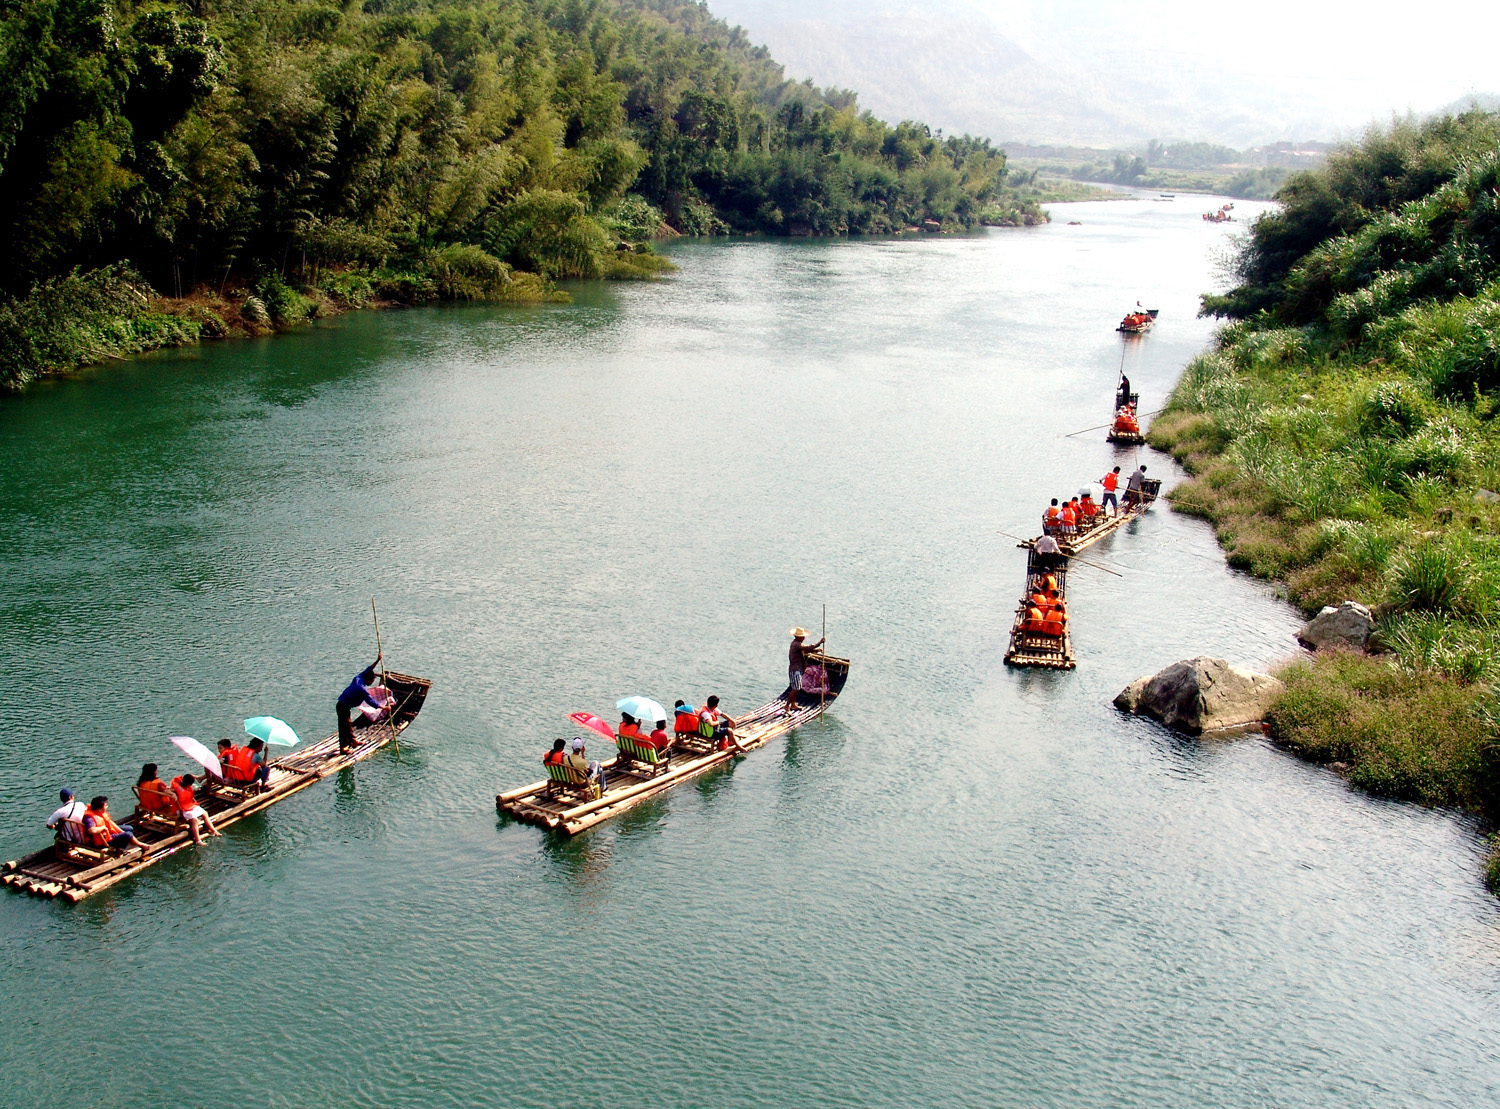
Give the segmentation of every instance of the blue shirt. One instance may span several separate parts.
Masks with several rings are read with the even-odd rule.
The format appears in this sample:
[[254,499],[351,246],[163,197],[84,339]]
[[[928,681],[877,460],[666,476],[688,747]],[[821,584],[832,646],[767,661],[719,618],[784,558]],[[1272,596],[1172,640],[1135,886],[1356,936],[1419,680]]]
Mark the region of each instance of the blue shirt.
[[369,668],[356,676],[346,689],[339,696],[338,703],[352,707],[365,702],[374,703],[368,693],[366,674],[373,680],[373,673]]

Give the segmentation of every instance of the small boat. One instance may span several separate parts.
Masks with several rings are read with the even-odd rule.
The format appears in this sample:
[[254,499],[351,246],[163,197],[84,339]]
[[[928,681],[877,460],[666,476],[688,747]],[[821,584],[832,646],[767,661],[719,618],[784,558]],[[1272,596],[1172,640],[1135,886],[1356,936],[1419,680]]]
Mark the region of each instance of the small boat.
[[1233,219],[1226,210],[1221,209],[1216,211],[1202,213],[1202,219],[1208,222],[1215,223],[1231,222]]
[[[384,681],[395,700],[389,715],[378,721],[355,726],[357,745],[347,753],[339,752],[337,733],[272,762],[268,782],[261,792],[211,779],[198,788],[198,801],[220,831],[372,755],[405,731],[420,713],[432,683],[426,679],[390,672]],[[52,846],[0,866],[0,882],[11,889],[75,903],[127,879],[192,844],[191,835],[180,819],[138,809],[122,823],[132,825],[136,838],[151,851],[145,856],[136,847],[120,851],[96,849],[58,839]]]
[[496,795],[496,810],[515,819],[571,836],[643,803],[767,743],[820,716],[838,698],[848,678],[849,660],[809,651],[803,689],[796,696],[796,711],[786,714],[789,686],[776,699],[736,718],[736,739],[741,751],[719,746],[714,740],[694,735],[679,735],[665,757],[660,757],[651,749],[628,744],[616,756],[603,764],[606,788],[600,796],[592,782],[579,780],[561,767],[548,767],[548,778]]
[[1066,599],[1067,557],[1062,555],[1040,555],[1033,549],[1028,551],[1027,578],[1021,601],[1016,613],[1004,662],[1013,666],[1071,670],[1077,666],[1066,621],[1044,622],[1041,628],[1033,627],[1027,617],[1031,594],[1046,592],[1049,584],[1053,584],[1061,601]]
[[1136,334],[1143,333],[1152,327],[1156,318],[1157,310],[1138,310],[1125,315],[1116,331]]

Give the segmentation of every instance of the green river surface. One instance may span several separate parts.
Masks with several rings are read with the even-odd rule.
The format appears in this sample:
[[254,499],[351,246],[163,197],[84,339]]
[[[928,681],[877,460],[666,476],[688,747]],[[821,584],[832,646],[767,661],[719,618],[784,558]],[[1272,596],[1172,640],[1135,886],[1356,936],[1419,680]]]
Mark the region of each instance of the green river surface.
[[[1199,220],[1212,198],[1055,206],[1052,225],[948,239],[677,243],[667,283],[578,287],[572,306],[451,308],[352,315],[271,340],[208,346],[100,368],[1,401],[0,858],[42,848],[59,785],[125,802],[142,761],[187,769],[166,737],[236,735],[240,718],[269,712],[314,739],[332,730],[334,696],[375,652],[369,598],[377,595],[389,663],[435,682],[426,710],[399,745],[80,905],[0,895],[0,1102],[7,1106],[1494,1105],[1500,1098],[1500,912],[1482,887],[1480,830],[1456,816],[1370,799],[1258,738],[1195,743],[1110,707],[1130,679],[1197,653],[1263,666],[1293,654],[1297,614],[1267,585],[1227,570],[1208,527],[1162,506],[1093,550],[1124,577],[1079,567],[1069,585],[1078,670],[1016,673],[1001,662],[1025,561],[1005,532],[1034,534],[1043,502],[1136,457],[1076,430],[1107,420],[1120,354],[1149,411],[1213,330],[1194,313],[1231,231]],[[627,693],[753,708],[783,688],[788,627],[818,624],[826,602],[830,648],[854,661],[845,695],[823,720],[571,841],[496,817],[495,793],[540,777],[540,755],[573,710],[602,712]],[[1138,298],[1162,311],[1157,330],[1127,347],[1113,327]],[[1181,477],[1165,456],[1144,452],[1152,473]]]

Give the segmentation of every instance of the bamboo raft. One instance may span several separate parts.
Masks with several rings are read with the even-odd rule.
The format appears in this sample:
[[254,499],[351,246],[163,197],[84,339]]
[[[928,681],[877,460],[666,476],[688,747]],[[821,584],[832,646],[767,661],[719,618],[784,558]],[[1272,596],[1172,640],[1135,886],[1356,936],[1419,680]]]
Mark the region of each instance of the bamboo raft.
[[[518,820],[571,836],[620,814],[724,764],[741,754],[733,749],[719,750],[711,739],[697,736],[678,736],[667,763],[651,767],[621,753],[603,764],[607,788],[601,797],[593,798],[590,787],[576,787],[546,779],[496,795],[497,811]],[[827,681],[826,692],[800,691],[795,713],[785,714],[788,689],[775,699],[737,718],[736,739],[743,752],[754,750],[820,716],[839,696],[847,680],[849,660],[809,651],[808,663],[823,666]]]
[[1034,550],[1029,550],[1026,585],[1015,616],[1009,644],[1004,661],[1011,666],[1071,670],[1076,667],[1070,633],[1065,623],[1062,636],[1024,631],[1030,594],[1041,591],[1041,580],[1049,574],[1056,579],[1059,599],[1066,600],[1067,557],[1060,555],[1040,555]]
[[[266,788],[259,792],[209,779],[199,789],[198,800],[220,830],[264,809],[379,751],[409,727],[423,707],[431,681],[390,671],[385,678],[396,703],[387,720],[354,727],[357,745],[346,754],[339,753],[337,733],[272,762]],[[120,823],[133,825],[135,837],[151,850],[147,857],[136,847],[117,852],[58,841],[51,846],[0,867],[0,882],[14,890],[76,903],[114,885],[159,862],[192,843],[190,832],[180,820],[171,820],[138,811]]]
[[[1092,525],[1078,528],[1073,535],[1067,536],[1060,534],[1055,536],[1061,550],[1066,556],[1073,556],[1100,541],[1146,512],[1158,497],[1161,485],[1161,479],[1144,479],[1140,500],[1136,503],[1122,506],[1121,511],[1113,515],[1098,515]],[[1023,540],[1017,545],[1025,548],[1032,548],[1037,540]]]

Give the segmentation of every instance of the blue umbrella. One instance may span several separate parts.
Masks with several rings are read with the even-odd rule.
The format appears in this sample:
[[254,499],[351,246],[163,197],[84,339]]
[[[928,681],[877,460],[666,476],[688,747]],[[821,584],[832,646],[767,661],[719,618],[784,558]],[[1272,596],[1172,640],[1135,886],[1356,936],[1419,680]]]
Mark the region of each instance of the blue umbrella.
[[247,733],[261,739],[266,743],[284,746],[294,746],[299,742],[299,738],[290,726],[280,719],[267,716],[244,719],[244,728]]

